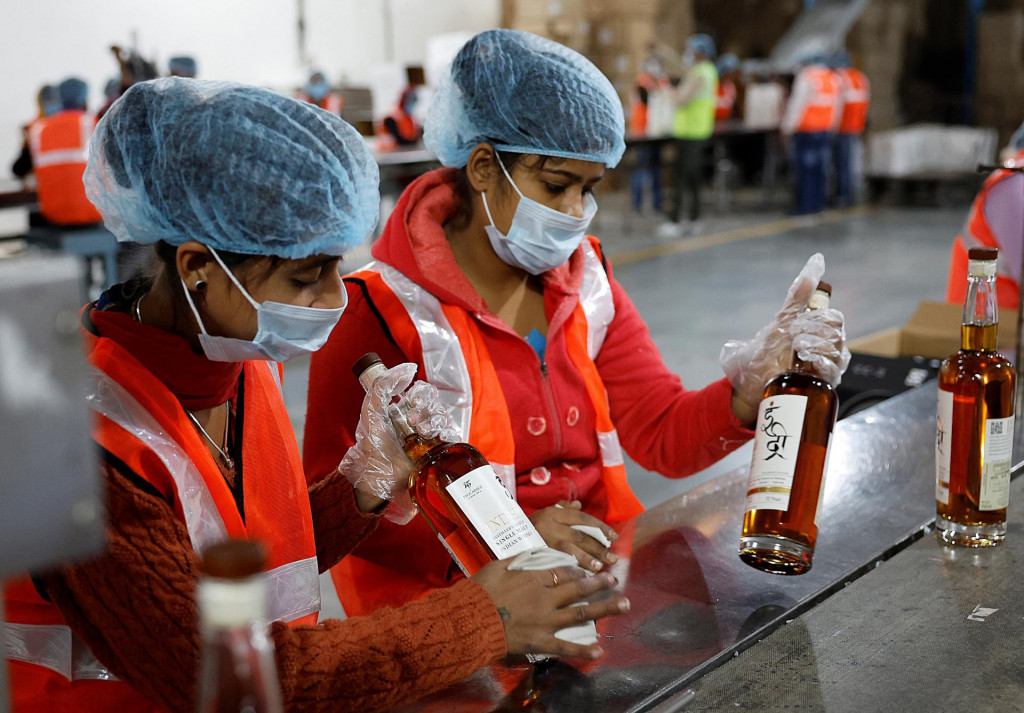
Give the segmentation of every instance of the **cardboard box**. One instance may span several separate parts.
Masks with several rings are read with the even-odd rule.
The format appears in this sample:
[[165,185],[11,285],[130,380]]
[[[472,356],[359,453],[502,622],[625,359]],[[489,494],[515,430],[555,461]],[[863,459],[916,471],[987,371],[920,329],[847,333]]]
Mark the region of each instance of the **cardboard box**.
[[[850,341],[848,345],[851,352],[890,357],[909,357],[918,356],[935,359],[944,359],[960,349],[960,328],[963,305],[925,301],[919,304],[915,312],[905,325],[884,330]],[[999,330],[998,348],[1004,351],[1013,350],[1015,343],[1015,318],[1008,315],[1001,320],[1003,328]]]

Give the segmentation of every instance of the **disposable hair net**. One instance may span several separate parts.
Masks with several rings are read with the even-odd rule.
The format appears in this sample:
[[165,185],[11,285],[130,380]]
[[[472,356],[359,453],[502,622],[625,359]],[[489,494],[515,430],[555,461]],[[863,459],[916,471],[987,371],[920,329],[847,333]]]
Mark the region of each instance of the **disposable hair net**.
[[1011,137],[1008,144],[1011,149],[1015,151],[1020,151],[1024,150],[1024,122],[1017,129]]
[[736,70],[740,68],[740,60],[735,54],[727,53],[720,56],[717,62],[717,71],[721,74],[725,74]]
[[148,244],[163,240],[177,246],[192,239],[219,250],[296,259],[316,254],[341,255],[357,247],[374,228],[379,214],[378,168],[360,134],[340,118],[311,105],[259,88],[240,84],[179,78],[166,78],[136,84],[116,101],[98,124],[91,143],[84,181],[87,195],[119,240]]
[[713,59],[716,54],[716,46],[714,41],[710,35],[704,33],[700,33],[690,37],[687,43],[687,49],[695,53],[699,52],[709,58]]
[[168,61],[168,68],[171,73],[175,75],[194,78],[197,73],[197,62],[192,56],[177,56],[171,57]]
[[567,47],[526,32],[500,29],[483,32],[470,39],[457,54],[447,75],[440,82],[425,120],[424,141],[446,167],[464,167],[473,148],[482,141],[492,144],[497,150],[594,161],[614,168],[625,151],[623,106],[611,83],[589,60]]
[[60,100],[65,109],[80,109],[86,106],[88,94],[88,88],[85,82],[78,78],[72,77],[61,82],[58,88]]

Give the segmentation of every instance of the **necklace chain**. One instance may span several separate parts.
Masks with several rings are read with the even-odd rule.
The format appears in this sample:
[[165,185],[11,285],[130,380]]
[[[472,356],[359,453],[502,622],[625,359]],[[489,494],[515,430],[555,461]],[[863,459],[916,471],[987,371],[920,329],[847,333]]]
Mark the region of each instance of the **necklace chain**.
[[[194,415],[189,410],[185,409],[185,413],[209,443],[216,451],[220,459],[223,466],[229,471],[233,471],[235,466],[233,460],[216,442],[210,435]],[[226,448],[229,427],[230,401],[224,403],[226,409],[225,418],[224,441]]]

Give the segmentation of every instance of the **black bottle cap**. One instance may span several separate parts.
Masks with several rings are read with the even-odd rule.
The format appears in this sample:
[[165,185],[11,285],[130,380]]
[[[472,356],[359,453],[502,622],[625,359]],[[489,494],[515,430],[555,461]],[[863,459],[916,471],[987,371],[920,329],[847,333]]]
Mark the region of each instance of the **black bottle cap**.
[[969,249],[968,256],[970,260],[989,261],[997,260],[998,254],[998,249],[990,247],[974,247]]
[[265,569],[267,556],[265,547],[258,541],[235,539],[230,539],[208,546],[203,551],[201,561],[201,569],[207,576],[226,579],[243,579],[256,575]]
[[382,361],[378,355],[372,351],[361,356],[352,366],[352,370],[356,377],[360,377],[365,370],[376,364],[382,364]]

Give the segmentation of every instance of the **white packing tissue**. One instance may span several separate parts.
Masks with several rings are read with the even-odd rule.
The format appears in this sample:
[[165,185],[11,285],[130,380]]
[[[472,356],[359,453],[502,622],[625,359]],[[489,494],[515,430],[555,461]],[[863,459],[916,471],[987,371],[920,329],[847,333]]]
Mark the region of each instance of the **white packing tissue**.
[[[581,568],[574,557],[563,552],[548,547],[544,547],[524,552],[513,558],[508,566],[508,570],[548,570],[565,567],[570,568]],[[595,622],[591,620],[581,624],[565,628],[556,632],[555,637],[565,641],[586,646],[594,645],[598,639]],[[582,606],[588,602],[580,602],[572,606]],[[530,657],[536,660],[543,657]]]

